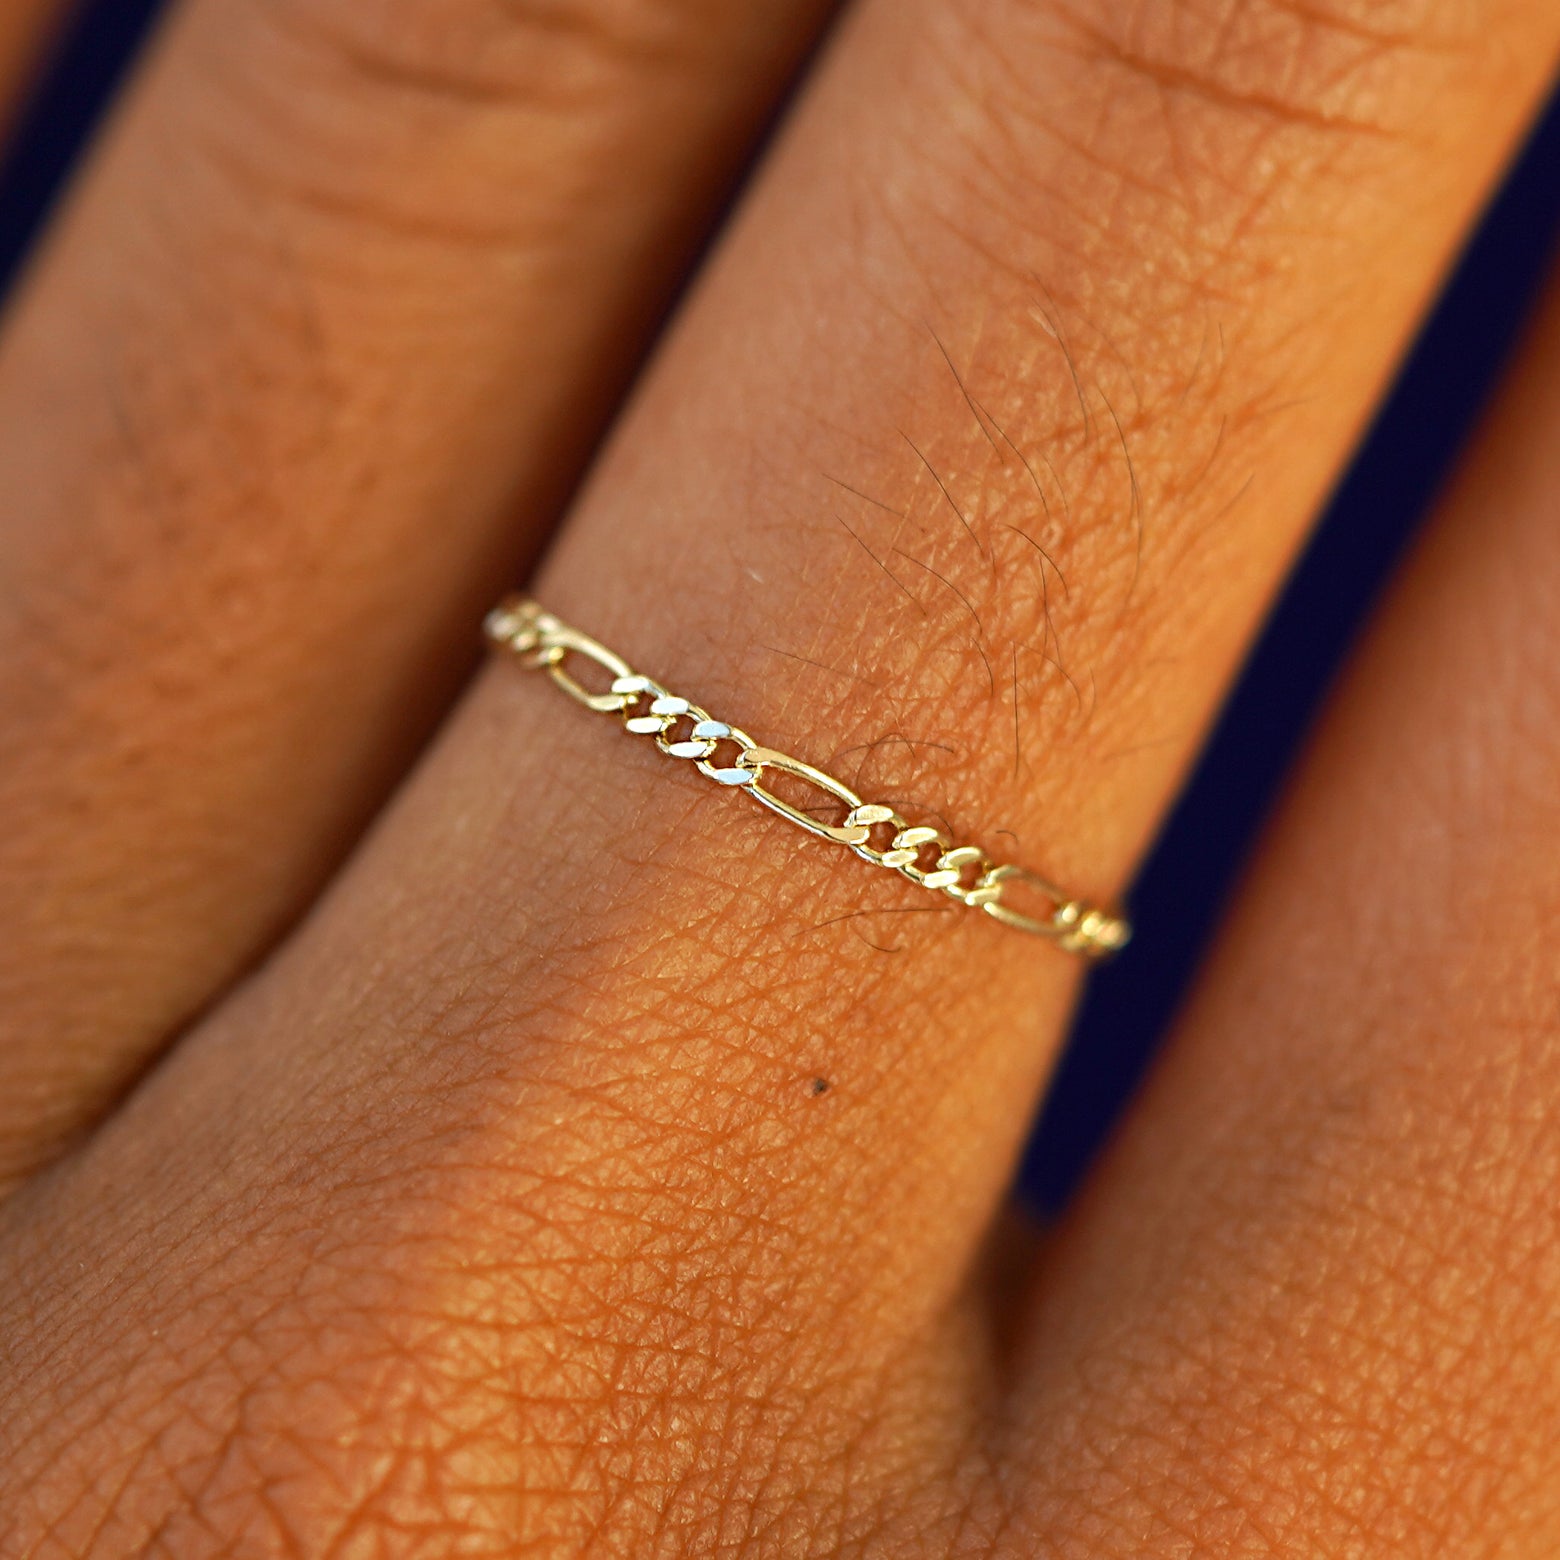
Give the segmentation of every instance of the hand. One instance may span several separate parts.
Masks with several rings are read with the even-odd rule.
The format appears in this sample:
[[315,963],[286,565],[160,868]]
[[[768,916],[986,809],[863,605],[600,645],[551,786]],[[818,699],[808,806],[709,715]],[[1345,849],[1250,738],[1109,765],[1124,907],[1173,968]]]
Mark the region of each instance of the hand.
[[[1550,1556],[1560,1550],[1560,1138],[1551,1125],[1560,1079],[1560,312],[1553,310],[1337,699],[1163,1063],[1075,1211],[1043,1245],[993,1220],[1076,992],[1079,961],[817,843],[590,717],[508,660],[473,673],[481,612],[535,562],[537,596],[649,672],[768,741],[925,812],[1103,902],[1120,894],[1441,269],[1545,90],[1560,44],[1553,1],[859,0],[824,46],[647,368],[646,341],[827,10],[821,0],[184,0],[109,126],[11,306],[0,348],[0,1013],[0,1546],[7,1555],[1037,1556]],[[633,398],[571,500],[608,417],[636,372]]]

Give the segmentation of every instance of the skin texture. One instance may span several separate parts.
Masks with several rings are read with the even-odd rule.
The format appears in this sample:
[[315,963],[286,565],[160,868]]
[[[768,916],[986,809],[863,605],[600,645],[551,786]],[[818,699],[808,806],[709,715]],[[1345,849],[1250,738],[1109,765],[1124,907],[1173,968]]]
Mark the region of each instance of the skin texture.
[[[394,125],[417,156],[339,162],[396,209],[346,247],[312,183],[300,260],[221,267],[165,354],[148,352],[147,310],[186,316],[156,256],[205,252],[228,209],[207,194],[137,267],[114,266],[159,137],[211,105],[195,86],[217,33],[197,4],[171,31],[9,320],[0,397],[26,430],[0,448],[25,503],[5,531],[21,716],[3,778],[34,939],[0,955],[19,1029],[6,1046],[15,1185],[1,1212],[0,1537],[18,1554],[1549,1556],[1560,1540],[1553,1134],[1560,669],[1556,630],[1560,326],[1552,316],[1341,696],[1159,1076],[1084,1201],[1042,1252],[989,1228],[1074,994],[1076,964],[795,837],[505,665],[485,671],[291,936],[277,937],[422,736],[470,647],[470,599],[519,548],[500,496],[544,492],[528,439],[611,384],[544,278],[485,272],[490,191],[447,182],[513,153],[509,114],[544,95],[568,151],[601,127],[529,52],[539,36],[612,62],[644,26],[708,38],[708,12],[626,3],[507,9],[491,57],[524,66],[503,89],[439,86],[435,133],[417,116],[434,46],[409,9],[384,8],[420,82],[386,103],[382,62],[337,100],[304,70],[280,121],[327,103],[348,151]],[[716,713],[893,799],[1103,897],[1126,882],[1283,571],[1466,222],[1549,80],[1560,28],[1548,5],[869,4],[846,15],[643,376],[539,572],[542,599]],[[301,281],[328,291],[339,416],[319,423],[320,337],[268,339],[263,370],[225,373],[255,295]],[[559,179],[555,242],[616,278],[654,224],[599,247],[611,192]],[[386,347],[385,324],[427,298],[474,302],[457,351]],[[711,189],[702,150],[618,122],[592,176],[634,154]],[[776,56],[743,34],[748,86],[717,72],[731,124],[756,125]],[[27,1176],[159,1046],[164,1059],[90,1136]],[[219,167],[277,152],[218,116]],[[578,345],[538,386],[534,319]],[[135,430],[91,464],[118,397]]]

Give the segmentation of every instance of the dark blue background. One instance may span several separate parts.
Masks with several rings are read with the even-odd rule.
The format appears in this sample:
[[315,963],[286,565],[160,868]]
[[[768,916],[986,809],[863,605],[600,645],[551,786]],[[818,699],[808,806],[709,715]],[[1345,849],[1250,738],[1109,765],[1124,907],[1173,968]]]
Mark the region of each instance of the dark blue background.
[[[1532,301],[1560,222],[1560,106],[1557,102],[1542,120],[1474,238],[1250,660],[1197,772],[1140,878],[1131,899],[1139,933],[1127,952],[1095,976],[1025,1167],[1025,1187],[1043,1207],[1060,1205],[1137,1081],[1189,980],[1235,876],[1321,696],[1482,405]],[[89,0],[58,45],[53,66],[23,118],[12,157],[0,173],[0,283],[13,274],[58,188],[157,7],[157,0]]]

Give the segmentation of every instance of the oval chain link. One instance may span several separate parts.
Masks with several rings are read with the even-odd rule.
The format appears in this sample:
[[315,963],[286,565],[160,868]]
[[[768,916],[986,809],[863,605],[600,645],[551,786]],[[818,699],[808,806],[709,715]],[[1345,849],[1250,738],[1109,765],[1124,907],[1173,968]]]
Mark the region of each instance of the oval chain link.
[[[633,669],[620,656],[524,597],[507,597],[485,620],[488,640],[541,671],[576,702],[596,712],[618,714],[628,732],[652,738],[662,753],[689,762],[718,784],[745,791],[766,808],[817,837],[847,847],[868,862],[895,871],[909,881],[983,912],[1002,924],[1050,940],[1066,951],[1097,958],[1115,952],[1130,939],[1130,924],[1123,918],[1070,896],[1043,877],[1018,865],[993,861],[978,845],[956,845],[940,828],[911,823],[887,804],[866,801],[839,779],[783,751],[758,744],[751,736]],[[772,771],[811,786],[829,804],[844,810],[839,823],[826,822],[775,793],[763,780]],[[590,662],[612,677],[607,690],[594,693],[568,669],[571,655]],[[1038,912],[1007,901],[1010,888],[1040,900]],[[716,761],[723,748],[736,750],[729,764]]]

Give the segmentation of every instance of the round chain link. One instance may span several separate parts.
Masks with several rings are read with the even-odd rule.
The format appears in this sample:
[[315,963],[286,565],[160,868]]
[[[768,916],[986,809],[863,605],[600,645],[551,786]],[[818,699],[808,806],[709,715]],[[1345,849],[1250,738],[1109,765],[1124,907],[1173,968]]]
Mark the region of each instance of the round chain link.
[[[760,745],[745,732],[631,668],[620,656],[522,596],[508,597],[489,613],[484,626],[489,641],[546,674],[576,702],[596,712],[618,714],[627,732],[651,738],[663,754],[690,762],[715,783],[744,791],[763,806],[818,838],[846,846],[866,861],[894,871],[924,889],[942,893],[1010,927],[1047,938],[1066,951],[1097,958],[1115,952],[1129,941],[1130,927],[1126,919],[1069,896],[1041,876],[1016,864],[995,862],[978,845],[955,845],[940,828],[910,822],[887,804],[866,801],[839,779],[781,750]],[[777,794],[764,780],[771,771],[814,788],[822,804],[842,810],[840,822],[828,823]],[[569,669],[574,657],[611,676],[607,689],[595,693]],[[1029,909],[1007,899],[1011,890],[1037,902]],[[731,762],[719,762],[721,752],[732,753]]]

